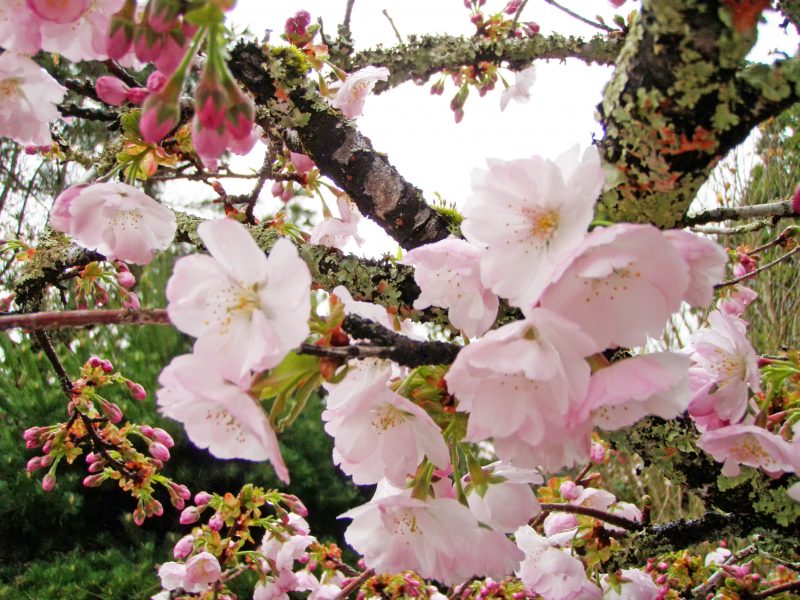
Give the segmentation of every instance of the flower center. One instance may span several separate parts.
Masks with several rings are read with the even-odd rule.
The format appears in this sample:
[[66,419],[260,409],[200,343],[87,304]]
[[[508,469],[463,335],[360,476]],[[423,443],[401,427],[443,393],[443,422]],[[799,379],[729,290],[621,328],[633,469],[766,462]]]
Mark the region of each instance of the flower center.
[[20,88],[22,81],[19,77],[11,77],[0,80],[0,104],[10,101],[12,101],[22,96]]
[[143,220],[143,216],[140,209],[135,209],[131,210],[118,210],[111,221],[112,228],[119,228],[123,230],[128,230],[137,231],[141,229],[141,224]]
[[416,516],[413,510],[409,509],[403,509],[396,512],[392,521],[388,528],[392,534],[398,535],[417,534],[419,531],[419,527],[416,520]]
[[559,221],[559,213],[556,209],[547,210],[533,209],[529,208],[524,211],[531,225],[530,230],[531,236],[541,242],[549,242],[558,227]]
[[397,408],[389,404],[385,404],[373,409],[373,416],[370,422],[370,426],[379,434],[384,431],[402,424],[405,420],[403,412]]

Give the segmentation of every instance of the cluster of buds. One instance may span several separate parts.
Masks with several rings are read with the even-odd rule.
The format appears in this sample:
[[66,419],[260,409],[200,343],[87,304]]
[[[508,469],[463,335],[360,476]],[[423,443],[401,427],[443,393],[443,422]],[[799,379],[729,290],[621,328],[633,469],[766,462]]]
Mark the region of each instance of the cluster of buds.
[[[177,484],[159,472],[170,456],[169,450],[175,443],[164,429],[127,423],[122,424],[124,416],[118,405],[100,395],[100,389],[113,384],[125,384],[132,399],[143,400],[147,393],[141,385],[116,372],[112,363],[94,355],[82,366],[80,378],[73,382],[67,409],[68,421],[54,425],[30,428],[23,433],[27,449],[41,448],[42,454],[28,460],[27,471],[32,473],[40,469],[48,469],[41,482],[44,491],[50,491],[56,486],[56,470],[61,461],[71,464],[82,454],[85,458],[88,474],[83,481],[85,487],[97,487],[107,480],[112,480],[138,500],[133,515],[134,522],[140,526],[147,517],[163,515],[163,505],[154,496],[156,484],[162,486],[167,492],[173,505],[182,510],[191,492],[183,485]],[[134,438],[145,443],[149,456],[139,451],[133,442]]]
[[491,578],[473,581],[463,589],[459,597],[462,600],[472,599],[473,598],[482,600],[503,599],[521,600],[530,597],[525,591],[524,586],[519,579],[510,577],[500,581],[496,581]]
[[[303,9],[297,12],[285,22],[284,31],[281,37],[288,42],[300,50],[305,56],[312,68],[319,70],[326,64],[329,57],[327,45],[321,44],[314,44],[313,40],[320,27],[316,24],[311,25],[311,17],[309,13]],[[326,90],[322,90],[323,96]]]
[[99,98],[105,103],[114,106],[120,106],[127,103],[135,105],[141,105],[150,93],[156,93],[166,84],[167,78],[161,71],[154,71],[148,78],[145,88],[139,87],[131,87],[117,77],[109,75],[99,77],[96,81],[95,86],[95,90]]
[[105,306],[108,302],[110,291],[118,296],[123,307],[131,309],[138,309],[141,305],[139,299],[135,292],[131,291],[137,281],[125,262],[119,261],[107,262],[93,261],[81,268],[77,268],[77,275],[74,280],[75,304],[81,309],[85,309],[91,306]]
[[276,178],[270,191],[274,197],[279,198],[285,203],[290,201],[300,190],[304,190],[307,195],[311,196],[319,189],[320,181],[320,172],[312,160],[307,156],[301,153],[297,153],[284,149],[283,153],[277,156],[272,168]]
[[532,37],[538,35],[540,29],[538,24],[532,21],[526,22],[521,22],[517,19],[522,0],[510,0],[502,11],[488,15],[481,10],[486,1],[481,0],[464,0],[465,7],[470,10],[470,20],[477,29],[476,34],[487,39],[497,40],[511,38]]
[[179,0],[149,0],[137,17],[137,0],[126,0],[121,10],[113,15],[106,42],[106,49],[110,58],[117,60],[122,59],[133,50],[138,61],[154,63],[159,71],[166,74],[174,72],[186,54],[191,40],[198,28],[183,18],[184,3]]
[[[211,584],[216,584],[213,589],[215,598],[229,597],[228,583],[248,570],[256,571],[261,579],[275,568],[276,564],[270,564],[267,558],[252,550],[252,542],[257,539],[286,541],[297,535],[296,522],[308,513],[297,497],[247,484],[237,495],[231,493],[213,494],[203,491],[194,495],[194,504],[183,509],[180,520],[183,525],[196,524],[192,531],[180,539],[173,548],[173,556],[177,562],[164,563],[159,571],[163,587],[168,591],[180,589],[191,594],[203,594],[211,591]],[[204,514],[208,519],[206,523],[199,523]]]

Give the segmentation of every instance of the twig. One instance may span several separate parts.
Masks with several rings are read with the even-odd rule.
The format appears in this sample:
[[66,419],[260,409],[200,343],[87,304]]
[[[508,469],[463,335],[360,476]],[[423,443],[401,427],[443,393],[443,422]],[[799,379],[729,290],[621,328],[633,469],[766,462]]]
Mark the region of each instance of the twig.
[[113,122],[118,120],[118,115],[109,113],[99,109],[86,108],[80,107],[72,103],[64,103],[57,106],[60,113],[64,116],[69,116],[96,121]]
[[608,26],[586,18],[560,4],[554,0],[545,0],[545,2],[578,20],[584,23],[607,32],[615,32],[615,29]]
[[88,326],[93,325],[126,324],[158,324],[165,325],[170,324],[166,309],[109,309],[107,310],[81,310],[15,314],[8,314],[0,315],[0,330],[6,330],[20,328],[43,333],[45,330]]
[[131,74],[115,61],[110,59],[103,62],[111,73],[116,76],[129,86],[132,87],[140,87],[141,85]]
[[44,331],[36,331],[33,335],[42,348],[56,373],[62,388],[67,397],[71,400],[73,396],[73,385],[71,379],[61,363],[46,332]]
[[386,18],[389,22],[399,43],[403,44],[404,42],[401,35],[395,25],[387,10],[383,8],[382,13]]
[[792,569],[796,571],[800,572],[800,563],[788,561],[780,558],[760,549],[759,554],[764,557],[770,560],[783,565]]
[[714,589],[720,581],[727,573],[723,567],[734,564],[751,555],[759,551],[754,545],[750,545],[731,555],[720,565],[720,568],[711,575],[706,582],[692,589],[692,594],[698,598],[704,599],[707,593]]
[[755,595],[756,598],[765,598],[785,592],[795,591],[800,590],[800,580],[787,583],[781,584],[767,589]]
[[754,270],[739,277],[714,285],[714,289],[719,289],[726,286],[733,285],[750,278],[774,266],[790,257],[800,251],[800,245],[780,257]]
[[347,0],[346,8],[344,18],[340,30],[343,34],[348,40],[352,39],[352,33],[350,28],[350,24],[352,15],[353,7],[355,0]]
[[792,226],[786,228],[778,237],[770,241],[747,252],[746,255],[751,255],[759,253],[774,246],[783,245],[789,238],[793,237],[798,230],[797,226]]
[[528,0],[523,0],[519,5],[516,11],[510,28],[512,32],[515,31],[517,25],[521,14],[527,4]]
[[760,219],[746,224],[733,227],[726,227],[722,226],[716,227],[712,226],[704,227],[701,226],[691,227],[691,231],[698,233],[714,235],[733,235],[753,232],[774,225],[774,220],[780,217],[772,217],[774,218]]
[[691,215],[687,215],[682,222],[684,226],[726,221],[768,217],[800,217],[800,215],[792,211],[790,200],[746,206],[715,208]]
[[374,569],[370,568],[361,573],[360,575],[349,582],[339,593],[335,598],[335,600],[342,600],[348,597],[351,593],[362,585],[366,580],[374,575]]
[[575,505],[567,503],[541,503],[541,510],[552,512],[552,511],[578,514],[595,518],[628,531],[639,531],[644,528],[641,523],[616,515],[600,510],[588,507]]

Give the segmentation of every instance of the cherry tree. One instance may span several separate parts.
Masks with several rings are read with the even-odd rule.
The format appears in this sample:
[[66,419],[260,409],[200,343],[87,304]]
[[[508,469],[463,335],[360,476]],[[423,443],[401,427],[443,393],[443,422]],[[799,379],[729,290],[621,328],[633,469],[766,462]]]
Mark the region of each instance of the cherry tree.
[[[272,32],[241,33],[232,23],[236,0],[1,0],[0,9],[0,115],[4,183],[0,204],[46,195],[46,225],[20,209],[16,235],[7,235],[2,327],[32,336],[64,393],[63,419],[18,432],[30,455],[26,470],[51,492],[64,471],[85,470],[84,487],[118,486],[138,526],[152,518],[179,521],[183,538],[155,565],[162,588],[152,598],[235,598],[248,575],[252,598],[436,597],[571,598],[788,598],[800,590],[797,543],[800,520],[800,363],[794,338],[768,349],[752,345],[750,321],[759,319],[759,276],[780,269],[797,251],[794,225],[774,234],[781,220],[800,216],[800,186],[761,203],[691,204],[716,166],[760,125],[777,123],[800,99],[798,58],[783,54],[771,64],[747,61],[765,14],[782,16],[784,29],[800,28],[800,6],[790,0],[651,0],[544,4],[598,31],[590,38],[542,32],[529,1],[463,0],[463,16],[475,34],[402,36],[385,10],[398,41],[393,47],[361,48],[350,27],[356,3],[348,0],[338,27],[290,7]],[[555,91],[536,88],[536,63],[557,58],[613,67],[596,111],[603,135],[580,146],[502,160],[475,152],[470,194],[452,205],[427,197],[358,128],[372,97],[414,80],[436,96],[453,92],[448,109],[459,124],[479,101],[509,106]],[[371,500],[344,511],[346,545],[359,557],[350,564],[338,546],[314,538],[278,440],[319,397],[325,433],[333,438],[332,462],[358,486],[374,486]],[[131,327],[154,323],[175,328],[190,338],[192,350],[163,364],[154,390],[126,376],[126,363],[88,354],[74,373],[61,360],[74,327]],[[273,490],[254,483],[213,494],[168,474],[174,439],[164,428],[126,418],[120,398],[126,395],[179,424],[192,444],[219,460],[267,461],[284,485]],[[702,508],[692,519],[665,519],[629,461],[695,496]],[[176,257],[160,303],[140,295],[138,278],[156,256]],[[362,252],[366,220],[377,224],[401,249],[374,259]],[[178,200],[186,180],[203,183],[206,202]],[[733,245],[731,236],[757,232],[770,237],[765,243]],[[418,140],[417,149],[436,162],[437,140]],[[238,156],[264,158],[249,173]]]

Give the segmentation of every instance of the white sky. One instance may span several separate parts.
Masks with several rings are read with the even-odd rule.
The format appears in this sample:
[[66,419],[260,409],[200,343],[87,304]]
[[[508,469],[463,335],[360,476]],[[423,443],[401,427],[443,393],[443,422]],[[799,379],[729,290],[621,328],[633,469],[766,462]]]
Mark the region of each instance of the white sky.
[[[531,101],[526,104],[511,103],[505,112],[500,112],[499,101],[502,84],[483,98],[472,92],[465,108],[466,116],[460,124],[455,124],[449,106],[455,87],[449,82],[443,96],[430,96],[430,82],[423,86],[407,83],[366,101],[364,113],[358,120],[359,129],[371,139],[376,150],[387,153],[390,160],[409,181],[421,188],[430,201],[436,191],[449,201],[461,206],[470,193],[470,174],[475,167],[483,167],[487,158],[511,159],[538,154],[551,158],[576,143],[584,147],[603,132],[593,117],[604,85],[612,73],[609,67],[588,67],[578,60],[558,61],[536,61],[537,79],[531,91]],[[356,0],[351,25],[357,49],[396,44],[389,21],[380,13],[385,7],[402,35],[436,33],[471,35],[474,29],[462,0]],[[327,34],[333,35],[344,14],[345,0],[318,0],[267,2],[260,0],[240,0],[231,15],[234,22],[261,37],[267,28],[273,31],[273,42],[277,43],[285,20],[299,9],[309,10],[313,20],[321,16]],[[536,20],[543,34],[553,31],[590,37],[598,30],[577,21],[539,0],[530,0],[522,15],[521,21]],[[798,43],[797,35],[786,35],[778,26],[781,18],[773,12],[762,29],[758,45],[751,55],[752,60],[771,61],[770,51],[776,47],[793,55]],[[591,18],[600,13],[609,23],[615,11],[606,0],[564,0],[564,4]],[[263,212],[275,211],[278,204],[268,200],[268,185],[262,199]],[[502,9],[506,1],[488,0],[484,8],[487,13]],[[376,240],[369,245],[368,253],[390,249]],[[622,12],[639,8],[638,2],[628,1]],[[257,168],[261,158],[249,157],[245,163]],[[232,192],[245,191],[232,184],[226,186]],[[506,73],[506,79],[513,83],[514,76]]]

